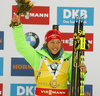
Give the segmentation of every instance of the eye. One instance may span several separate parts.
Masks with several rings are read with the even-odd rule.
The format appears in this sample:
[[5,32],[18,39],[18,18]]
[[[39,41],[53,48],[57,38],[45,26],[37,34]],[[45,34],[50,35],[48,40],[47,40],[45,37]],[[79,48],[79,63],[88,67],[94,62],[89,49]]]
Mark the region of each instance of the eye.
[[56,42],[59,44],[60,42],[61,41]]
[[53,40],[51,43],[54,44]]

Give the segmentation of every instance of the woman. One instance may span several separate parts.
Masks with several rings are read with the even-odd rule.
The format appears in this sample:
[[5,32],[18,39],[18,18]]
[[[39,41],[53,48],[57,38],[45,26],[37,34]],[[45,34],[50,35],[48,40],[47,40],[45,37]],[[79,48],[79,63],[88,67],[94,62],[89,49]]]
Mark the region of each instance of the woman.
[[[70,84],[71,78],[71,66],[72,62],[71,58],[72,54],[70,53],[64,52],[64,49],[62,48],[61,39],[61,32],[57,30],[51,30],[46,33],[45,38],[45,42],[40,50],[36,50],[28,44],[27,44],[24,33],[22,24],[20,22],[20,13],[19,16],[15,15],[13,17],[11,21],[14,22],[16,26],[13,27],[13,31],[16,48],[19,53],[23,55],[27,62],[33,67],[35,75],[36,86],[36,90],[35,92],[36,96],[51,96],[49,95],[56,96],[68,96],[67,83],[68,80]],[[85,65],[78,66],[78,67],[83,69],[83,70],[85,74],[87,70]]]

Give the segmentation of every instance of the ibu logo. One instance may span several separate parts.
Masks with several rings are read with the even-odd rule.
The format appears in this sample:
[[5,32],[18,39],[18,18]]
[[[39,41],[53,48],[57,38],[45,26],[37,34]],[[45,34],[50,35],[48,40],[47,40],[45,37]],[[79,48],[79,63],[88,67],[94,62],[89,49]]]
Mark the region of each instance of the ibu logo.
[[78,15],[80,19],[81,16],[84,16],[84,25],[89,26],[93,26],[94,24],[94,8],[90,7],[57,7],[57,25],[74,25],[76,15],[77,17]]
[[9,96],[35,96],[35,88],[36,84],[11,84],[11,95]]

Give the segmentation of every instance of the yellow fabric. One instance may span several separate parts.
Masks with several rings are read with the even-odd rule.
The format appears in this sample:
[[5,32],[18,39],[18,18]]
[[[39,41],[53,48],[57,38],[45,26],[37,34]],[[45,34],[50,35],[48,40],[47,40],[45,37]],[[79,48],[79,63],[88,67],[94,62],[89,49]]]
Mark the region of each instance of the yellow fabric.
[[[38,70],[34,70],[36,83],[36,87],[43,88],[53,88],[50,86],[50,82],[53,78],[53,77],[50,73],[44,61],[43,61],[42,65],[40,69],[40,73],[41,72],[38,77],[37,79],[37,76]],[[59,83],[58,87],[54,88],[57,89],[67,89],[68,74],[69,66],[69,62],[66,60],[64,61],[63,62],[59,72],[57,76],[57,80]],[[48,63],[51,64],[53,62],[57,62],[59,65],[60,60],[51,60],[47,58]]]

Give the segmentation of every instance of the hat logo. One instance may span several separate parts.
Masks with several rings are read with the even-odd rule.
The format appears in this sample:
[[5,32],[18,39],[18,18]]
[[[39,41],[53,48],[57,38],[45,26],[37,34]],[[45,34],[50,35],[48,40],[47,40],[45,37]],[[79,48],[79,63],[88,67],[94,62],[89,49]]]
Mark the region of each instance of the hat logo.
[[48,38],[52,37],[53,38],[57,38],[55,37],[60,35],[54,34],[48,37]]

